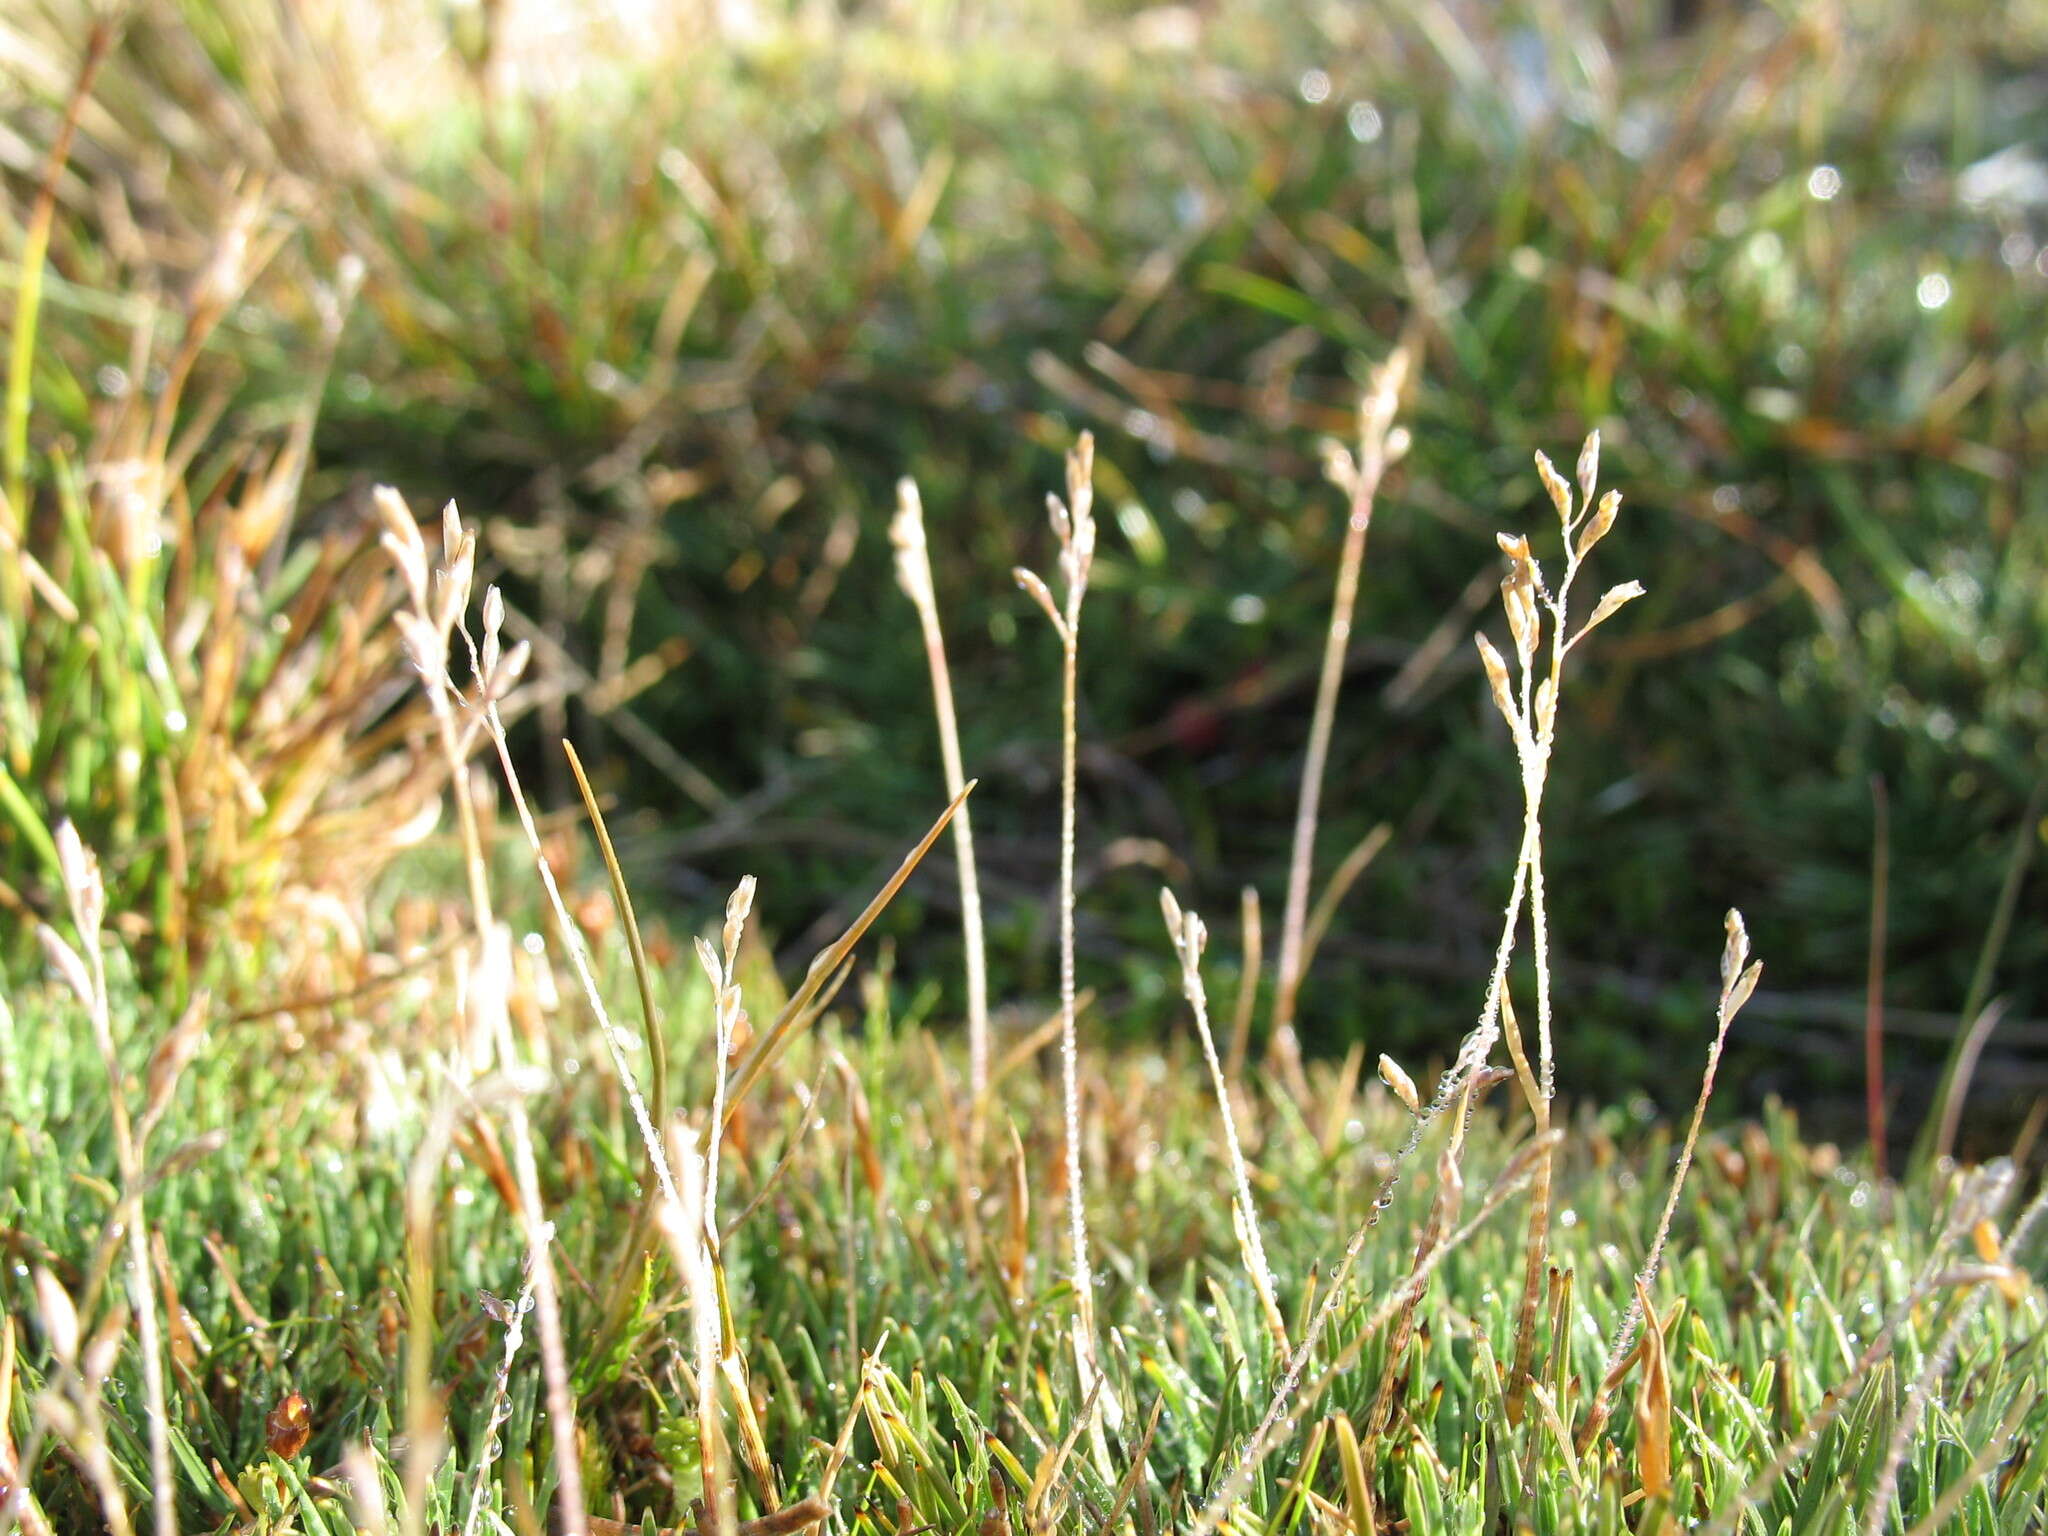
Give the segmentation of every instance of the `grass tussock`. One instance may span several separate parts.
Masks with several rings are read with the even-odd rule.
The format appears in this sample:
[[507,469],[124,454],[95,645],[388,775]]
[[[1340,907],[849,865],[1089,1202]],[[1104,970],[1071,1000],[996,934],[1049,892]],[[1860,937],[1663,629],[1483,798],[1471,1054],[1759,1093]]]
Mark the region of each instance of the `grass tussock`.
[[82,444],[59,436],[32,464],[29,430],[44,397],[67,384],[53,349],[36,346],[50,229],[70,138],[114,34],[96,26],[59,135],[45,164],[16,271],[0,528],[0,900],[13,917],[14,951],[72,899],[62,833],[103,852],[101,903],[140,963],[178,998],[198,984],[247,982],[271,935],[287,925],[303,938],[286,990],[339,990],[362,981],[370,943],[361,896],[392,855],[427,838],[440,816],[448,762],[425,748],[425,715],[403,692],[403,592],[364,519],[330,515],[318,529],[301,525],[301,499],[321,392],[363,271],[348,258],[314,292],[317,331],[305,355],[306,377],[280,428],[241,436],[220,429],[228,388],[202,366],[218,332],[285,241],[287,229],[257,186],[237,199],[183,294],[137,293],[119,362],[103,366]]

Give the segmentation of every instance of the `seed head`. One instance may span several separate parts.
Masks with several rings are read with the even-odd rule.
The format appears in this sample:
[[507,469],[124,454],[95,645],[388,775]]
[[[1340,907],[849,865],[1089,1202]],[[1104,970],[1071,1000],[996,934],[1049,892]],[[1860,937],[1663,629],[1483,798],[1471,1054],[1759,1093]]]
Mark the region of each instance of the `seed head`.
[[1575,549],[1576,558],[1583,559],[1613,527],[1621,501],[1621,493],[1612,489],[1602,497],[1595,512],[1579,534]]
[[1387,1054],[1381,1053],[1378,1063],[1378,1072],[1381,1079],[1403,1104],[1412,1116],[1420,1116],[1421,1108],[1418,1091],[1410,1075]]
[[1572,510],[1572,499],[1570,487],[1554,467],[1546,455],[1539,451],[1534,456],[1539,475],[1561,521],[1569,526]]

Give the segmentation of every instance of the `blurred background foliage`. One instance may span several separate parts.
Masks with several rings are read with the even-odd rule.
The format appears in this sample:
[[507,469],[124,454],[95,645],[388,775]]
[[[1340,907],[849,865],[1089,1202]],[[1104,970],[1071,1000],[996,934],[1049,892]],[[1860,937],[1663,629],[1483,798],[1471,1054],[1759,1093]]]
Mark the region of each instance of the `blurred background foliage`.
[[[1823,1104],[1858,1081],[1877,778],[1890,804],[1886,1016],[1895,1081],[1917,1103],[1968,999],[2007,998],[1985,1082],[2030,1097],[2048,1077],[2048,937],[2031,859],[2048,833],[2048,491],[2036,469],[2048,427],[2048,7],[1939,1],[1122,5],[1061,0],[606,7],[142,0],[126,11],[62,179],[36,371],[38,453],[87,439],[111,400],[164,388],[151,343],[253,200],[266,259],[197,362],[186,398],[229,443],[275,435],[317,396],[299,534],[355,529],[372,482],[463,504],[552,685],[536,697],[528,750],[556,805],[572,803],[552,735],[586,742],[641,900],[696,922],[748,871],[781,943],[800,955],[867,893],[942,799],[923,660],[885,537],[897,475],[920,480],[962,712],[1000,1001],[1035,1004],[1051,992],[1058,716],[1054,645],[1006,574],[1048,559],[1042,500],[1075,433],[1095,429],[1105,538],[1083,631],[1082,959],[1100,1030],[1163,1028],[1177,1013],[1153,898],[1163,876],[1211,916],[1217,994],[1230,995],[1239,888],[1264,894],[1271,939],[1342,510],[1317,470],[1319,438],[1347,434],[1363,370],[1404,336],[1418,349],[1408,454],[1379,509],[1327,791],[1320,869],[1385,821],[1394,835],[1340,912],[1302,1003],[1309,1038],[1421,1058],[1449,1048],[1474,1013],[1519,828],[1512,761],[1468,641],[1492,616],[1498,527],[1550,537],[1530,452],[1568,456],[1595,426],[1627,504],[1596,577],[1650,589],[1586,651],[1550,793],[1550,874],[1570,1091],[1691,1094],[1724,908],[1740,904],[1769,968],[1729,1077]],[[20,0],[0,29],[0,147],[12,261],[84,35],[79,0]],[[953,881],[938,854],[884,920],[907,977],[958,1006]],[[361,284],[326,373],[316,373],[338,273]]]

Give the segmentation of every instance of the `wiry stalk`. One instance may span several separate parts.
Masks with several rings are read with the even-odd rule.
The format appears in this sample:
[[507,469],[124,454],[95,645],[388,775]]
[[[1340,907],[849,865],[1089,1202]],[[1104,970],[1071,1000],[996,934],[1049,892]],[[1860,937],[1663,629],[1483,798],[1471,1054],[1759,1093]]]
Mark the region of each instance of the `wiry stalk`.
[[1232,1080],[1240,1080],[1248,1052],[1250,1032],[1263,962],[1263,939],[1259,898],[1255,887],[1247,884],[1241,891],[1242,960],[1227,1063],[1227,1076]]
[[[456,714],[457,689],[450,669],[452,641],[467,609],[474,566],[475,537],[464,530],[451,502],[443,518],[444,565],[436,574],[431,596],[426,575],[427,555],[416,520],[397,493],[381,487],[376,497],[386,545],[406,581],[412,609],[397,616],[410,656],[422,677],[456,800],[474,919],[481,945],[472,992],[502,1067],[511,1069],[515,1056],[506,999],[510,968],[510,935],[495,922],[480,828],[468,781],[470,738]],[[573,1391],[567,1366],[558,1289],[551,1250],[552,1225],[544,1220],[530,1120],[523,1099],[515,1094],[507,1103],[514,1167],[537,1314],[547,1409],[553,1434],[563,1536],[583,1536],[586,1526]],[[496,698],[516,677],[524,656],[507,672],[496,647],[500,604],[487,604],[485,650],[472,655],[480,698],[487,715],[495,720]]]
[[[1352,1236],[1267,1411],[1255,1443],[1266,1441],[1297,1389],[1304,1368],[1341,1299],[1346,1282],[1369,1233],[1391,1201],[1400,1169],[1418,1148],[1428,1125],[1477,1084],[1500,1034],[1509,963],[1541,848],[1541,801],[1555,726],[1557,685],[1564,657],[1585,635],[1643,590],[1631,581],[1608,591],[1584,626],[1565,639],[1565,596],[1582,560],[1614,524],[1621,498],[1610,491],[1590,517],[1571,518],[1567,491],[1559,510],[1565,526],[1568,567],[1566,583],[1552,600],[1524,538],[1499,537],[1512,566],[1503,584],[1504,602],[1522,666],[1522,686],[1518,700],[1503,659],[1483,634],[1476,637],[1492,695],[1514,738],[1524,791],[1524,825],[1502,931],[1479,1020],[1442,1076],[1432,1102],[1415,1108],[1414,1124],[1382,1180],[1369,1213]],[[1548,1124],[1550,1060],[1547,1026],[1539,1040],[1541,1078],[1525,1069],[1519,1074],[1533,1109],[1541,1104],[1533,1163],[1522,1169],[1524,1177],[1547,1176],[1549,1155],[1559,1136]],[[1533,670],[1541,639],[1539,600],[1551,611],[1554,627],[1550,677],[1537,685]],[[1588,494],[1597,460],[1597,437],[1589,441],[1579,463]],[[1556,503],[1562,482],[1540,454],[1537,464]],[[1540,1256],[1547,1227],[1547,1198],[1539,1197],[1543,1223],[1532,1246]],[[1548,988],[1546,933],[1538,985]]]
[[[1537,1063],[1531,1074],[1506,996],[1506,961],[1511,952],[1516,919],[1514,900],[1497,959],[1488,1015],[1482,1017],[1480,1036],[1505,1021],[1522,1085],[1539,1133],[1549,1130],[1554,1090],[1552,979],[1540,814],[1556,737],[1557,708],[1566,657],[1578,640],[1642,590],[1635,582],[1609,589],[1585,626],[1574,635],[1568,631],[1569,592],[1588,553],[1611,528],[1618,513],[1620,496],[1612,491],[1594,507],[1599,448],[1598,432],[1588,436],[1577,462],[1578,500],[1544,454],[1536,454],[1536,466],[1559,520],[1566,556],[1566,572],[1554,595],[1546,586],[1525,536],[1498,536],[1510,564],[1502,595],[1518,662],[1519,690],[1510,686],[1505,662],[1482,634],[1477,640],[1494,699],[1509,726],[1517,754],[1525,808],[1522,865],[1530,912],[1537,997]],[[1547,1157],[1534,1175],[1514,1361],[1503,1405],[1510,1423],[1519,1423],[1535,1366],[1536,1323],[1547,1264],[1552,1172]],[[1548,668],[1539,682],[1537,668],[1546,614],[1549,624]]]
[[720,1157],[724,1135],[728,1060],[742,1013],[742,995],[737,976],[737,959],[756,890],[754,877],[746,875],[728,898],[719,949],[700,937],[695,949],[711,986],[714,1005],[714,1056],[717,1073],[703,1157],[698,1160],[694,1140],[685,1129],[674,1141],[685,1171],[680,1183],[685,1190],[702,1189],[695,1212],[686,1210],[687,1227],[668,1234],[691,1300],[698,1394],[697,1413],[706,1505],[713,1530],[728,1533],[734,1521],[736,1487],[717,1410],[717,1375],[727,1347],[719,1305],[719,1233],[717,1215]]
[[[2005,949],[2037,838],[2035,830],[2048,799],[2048,769],[2037,775],[2021,812],[1990,921],[1981,944],[1958,1023],[1958,1033],[1934,1100],[1941,1109],[1927,1118],[1913,1153],[1913,1164],[1924,1167],[1928,1159],[1926,1137],[1958,1110],[1969,1074],[1963,1057],[1974,1050],[1970,1041],[1987,1008],[1999,958]],[[1937,1162],[1946,1152],[1938,1146],[1933,1152]]]
[[1278,962],[1272,1046],[1284,1063],[1298,1063],[1299,1052],[1293,1025],[1302,972],[1315,839],[1322,788],[1375,499],[1385,470],[1402,456],[1409,442],[1405,430],[1393,429],[1393,418],[1407,374],[1407,353],[1398,347],[1376,371],[1359,409],[1358,456],[1355,463],[1346,449],[1332,444],[1326,457],[1329,475],[1348,495],[1347,523],[1299,791]]
[[1645,1262],[1637,1274],[1634,1292],[1613,1340],[1592,1402],[1576,1439],[1576,1449],[1583,1455],[1606,1424],[1611,1385],[1617,1383],[1642,1317],[1641,1297],[1656,1280],[1675,1211],[1692,1163],[1707,1104],[1711,1098],[1724,1045],[1735,1017],[1749,999],[1759,981],[1763,962],[1749,960],[1749,939],[1740,913],[1732,908],[1726,916],[1726,942],[1721,963],[1721,984],[1716,1013],[1716,1033],[1710,1045],[1700,1092],[1673,1170],[1671,1183]]
[[[128,1291],[135,1314],[144,1378],[154,1523],[156,1536],[176,1536],[174,1488],[162,1352],[143,1208],[144,1172],[142,1149],[149,1125],[162,1106],[152,1106],[140,1131],[129,1112],[125,1079],[113,1033],[102,932],[106,909],[105,888],[96,857],[85,847],[73,823],[62,821],[54,833],[63,885],[84,958],[67,951],[52,930],[42,929],[43,942],[86,1007],[106,1075],[121,1195],[116,1218],[128,1251]],[[160,1090],[167,1100],[169,1083],[152,1086],[152,1098]]]
[[1235,1190],[1237,1227],[1245,1266],[1279,1349],[1287,1349],[1286,1325],[1278,1306],[1226,1078],[1215,1045],[1199,963],[1208,933],[1197,914],[1183,911],[1169,888],[1161,887],[1162,912],[1181,967],[1184,995],[1191,1006],[1218,1105]]
[[1981,1010],[1960,1037],[1953,1057],[1954,1067],[1942,1085],[1938,1114],[1929,1118],[1934,1127],[1933,1156],[1937,1165],[1952,1157],[1960,1123],[1961,1115],[1983,1046],[2006,1012],[2007,1000],[1999,997]]
[[[1076,843],[1077,631],[1071,625],[1065,638],[1063,664],[1062,734],[1063,738],[1060,867],[1060,996],[1062,1016],[1062,1087],[1065,1128],[1065,1157],[1069,1196],[1069,1222],[1073,1269],[1089,1351],[1094,1349],[1093,1288],[1087,1242],[1075,1009],[1074,912],[1074,868]],[[1077,602],[1069,608],[1078,619]]]
[[1866,1127],[1874,1168],[1881,1184],[1885,1179],[1887,1160],[1885,1097],[1883,1074],[1883,1017],[1890,850],[1888,799],[1882,774],[1872,774],[1870,784],[1873,803],[1871,898],[1866,974],[1864,1045]]
[[472,1474],[468,1510],[463,1523],[463,1536],[474,1536],[485,1505],[490,1470],[499,1455],[501,1430],[509,1414],[510,1379],[523,1338],[525,1316],[535,1304],[531,1273],[519,1294],[508,1304],[483,1292],[480,1296],[485,1312],[505,1328],[500,1359],[493,1381],[481,1437],[481,1450]]
[[[891,525],[899,583],[917,609],[930,675],[948,797],[959,798],[966,783],[955,708],[931,571],[920,497],[915,482],[906,477],[898,482],[899,507]],[[960,888],[967,988],[969,1050],[970,1154],[977,1166],[987,1105],[989,1050],[985,939],[977,867],[969,813],[964,804],[953,825]]]
[[1059,904],[1062,1085],[1071,1269],[1077,1300],[1077,1351],[1084,1393],[1092,1395],[1098,1369],[1091,1266],[1089,1260],[1081,1150],[1081,1123],[1075,1014],[1074,869],[1076,835],[1078,648],[1079,624],[1096,542],[1096,526],[1092,514],[1093,435],[1084,431],[1066,461],[1067,502],[1048,494],[1048,513],[1060,546],[1059,565],[1064,591],[1064,607],[1056,606],[1049,588],[1039,576],[1019,567],[1013,575],[1051,620],[1062,645],[1062,793]]
[[681,1203],[664,1209],[662,1223],[690,1300],[693,1345],[691,1357],[697,1395],[696,1410],[706,1512],[705,1529],[726,1536],[734,1529],[733,1483],[727,1471],[728,1457],[716,1403],[718,1363],[721,1345],[715,1264],[710,1245],[713,1231],[705,1209],[706,1169],[688,1125],[679,1124],[670,1144],[677,1161],[673,1180],[682,1192]]
[[[1604,594],[1590,619],[1575,633],[1567,632],[1568,592],[1585,558],[1612,527],[1619,511],[1620,494],[1611,491],[1592,507],[1598,460],[1598,433],[1588,437],[1577,466],[1582,498],[1575,512],[1570,489],[1542,453],[1536,455],[1537,468],[1559,517],[1566,550],[1566,575],[1554,596],[1545,586],[1526,538],[1501,534],[1498,542],[1511,563],[1501,589],[1518,662],[1519,688],[1511,681],[1506,661],[1482,633],[1475,637],[1494,703],[1509,727],[1518,762],[1524,805],[1523,831],[1500,936],[1479,1019],[1396,1155],[1374,1206],[1383,1210],[1402,1166],[1419,1145],[1425,1129],[1481,1071],[1511,1014],[1506,979],[1525,904],[1531,909],[1538,995],[1538,1053],[1532,1072],[1515,1033],[1508,1045],[1540,1136],[1548,1132],[1555,1079],[1551,1042],[1551,968],[1542,865],[1542,804],[1555,737],[1557,705],[1565,657],[1586,634],[1643,591],[1638,583],[1623,583]],[[1508,1382],[1507,1407],[1511,1422],[1518,1422],[1533,1364],[1535,1320],[1547,1256],[1550,1173],[1547,1157],[1535,1173],[1522,1300],[1518,1312],[1515,1365]],[[1548,673],[1539,680],[1536,669],[1546,611],[1551,625]]]

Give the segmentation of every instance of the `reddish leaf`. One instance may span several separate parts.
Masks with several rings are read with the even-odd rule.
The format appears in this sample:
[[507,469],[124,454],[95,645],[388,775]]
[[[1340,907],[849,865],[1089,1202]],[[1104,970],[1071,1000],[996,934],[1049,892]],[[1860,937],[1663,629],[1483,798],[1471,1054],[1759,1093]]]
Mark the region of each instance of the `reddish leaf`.
[[287,1460],[296,1456],[305,1448],[310,1436],[311,1422],[308,1404],[300,1393],[293,1391],[275,1406],[265,1418],[266,1445],[274,1455]]

